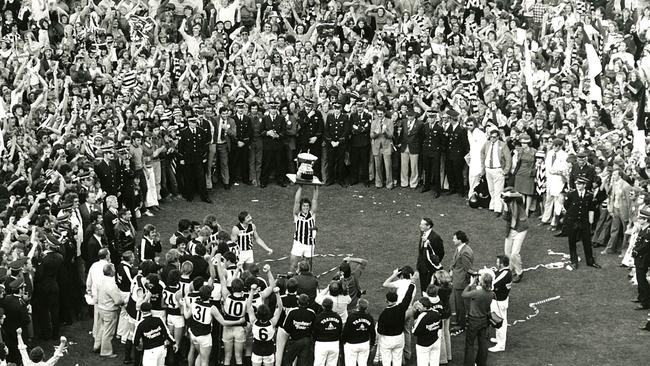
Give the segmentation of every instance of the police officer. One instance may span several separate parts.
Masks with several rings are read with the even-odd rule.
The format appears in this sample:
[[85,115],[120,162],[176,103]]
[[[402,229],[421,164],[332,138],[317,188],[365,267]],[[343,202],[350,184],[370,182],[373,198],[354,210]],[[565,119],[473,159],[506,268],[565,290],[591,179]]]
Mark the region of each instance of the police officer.
[[114,247],[117,255],[121,256],[127,251],[136,252],[135,241],[136,230],[131,223],[131,211],[124,209],[118,210],[118,222],[115,226],[115,230]]
[[587,178],[581,176],[576,179],[576,190],[570,191],[567,195],[564,203],[564,207],[566,211],[565,222],[564,220],[568,235],[571,265],[572,269],[578,269],[578,257],[576,247],[576,243],[579,239],[582,242],[587,265],[596,268],[600,268],[593,256],[591,242],[591,232],[590,228],[594,218],[594,203],[593,196],[590,192],[586,190]]
[[446,116],[452,120],[446,130],[447,146],[445,166],[445,170],[449,184],[450,193],[456,193],[464,197],[464,190],[463,173],[465,165],[464,157],[469,151],[469,142],[466,129],[458,122],[458,113],[452,109],[446,110]]
[[272,101],[269,105],[269,114],[262,118],[262,126],[261,133],[263,141],[262,168],[260,180],[260,185],[262,188],[267,185],[271,172],[275,171],[275,178],[278,185],[286,187],[285,176],[286,166],[283,140],[286,135],[286,125],[287,121],[279,114],[278,109],[279,104],[278,101]]
[[94,170],[100,183],[101,188],[109,195],[118,195],[118,164],[115,158],[114,144],[108,144],[101,147],[101,150],[103,154],[102,160],[95,165]]
[[636,272],[636,277],[638,285],[638,295],[634,302],[640,303],[636,309],[640,310],[649,309],[650,307],[650,285],[647,280],[646,275],[650,266],[650,209],[644,208],[639,212],[638,219],[638,224],[640,228],[637,238],[634,244],[632,255],[633,255]]
[[14,279],[9,278],[5,283],[6,296],[0,300],[0,308],[4,309],[5,319],[2,325],[3,339],[9,351],[6,361],[19,364],[21,359],[18,349],[17,329],[27,327],[30,321],[29,311],[27,306],[22,299],[24,288],[24,283],[21,277]]
[[137,345],[142,344],[143,354],[142,366],[163,366],[166,353],[166,347],[172,344],[176,352],[177,346],[175,343],[162,319],[158,317],[152,316],[152,305],[148,302],[143,302],[140,306],[140,310],[142,314],[142,319],[136,327],[133,344]]
[[[320,159],[322,147],[322,137],[324,125],[323,117],[321,113],[314,109],[314,101],[309,99],[305,100],[304,110],[300,112],[298,121],[299,127],[297,138],[297,146],[300,152],[308,152]],[[314,174],[321,179],[321,163],[314,164]]]
[[118,198],[120,205],[125,207],[132,212],[130,219],[134,227],[137,229],[137,223],[135,211],[137,204],[134,181],[135,173],[128,149],[125,145],[120,145],[117,149],[119,158],[118,167]]
[[347,141],[350,131],[349,119],[341,110],[341,103],[336,101],[333,105],[333,113],[327,116],[324,129],[324,140],[326,144],[326,150],[329,162],[326,185],[332,185],[335,181],[344,187],[346,186],[345,179],[345,153],[347,146]]
[[178,150],[181,157],[179,163],[183,166],[184,178],[185,198],[189,201],[193,200],[194,195],[198,193],[202,201],[209,203],[213,203],[208,196],[206,185],[205,170],[204,165],[207,161],[209,139],[207,132],[203,129],[197,126],[198,119],[192,117],[188,119],[188,127],[180,132]]
[[442,155],[447,145],[445,132],[443,127],[439,124],[439,116],[436,110],[428,110],[426,116],[426,122],[423,127],[423,134],[424,134],[421,153],[423,161],[424,181],[422,191],[423,193],[433,189],[434,198],[440,197],[441,185],[440,167]]
[[230,180],[235,183],[242,182],[250,185],[248,165],[249,146],[251,141],[251,137],[253,129],[251,119],[245,112],[245,100],[242,98],[236,100],[236,110],[232,118],[234,119],[236,134],[231,148],[230,163]]
[[370,154],[370,129],[372,121],[372,115],[364,110],[364,99],[359,99],[351,106],[350,121],[351,128],[350,147],[350,161],[351,165],[350,170],[351,180],[350,184],[354,185],[361,181],[368,187],[370,185],[368,177],[369,173],[368,167]]

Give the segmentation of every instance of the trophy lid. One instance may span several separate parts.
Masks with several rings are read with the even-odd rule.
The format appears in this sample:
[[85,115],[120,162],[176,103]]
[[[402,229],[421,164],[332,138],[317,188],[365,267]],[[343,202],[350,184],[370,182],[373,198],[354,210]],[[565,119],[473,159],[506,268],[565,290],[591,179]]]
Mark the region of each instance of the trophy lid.
[[318,158],[314,155],[310,153],[301,153],[297,155],[298,161],[301,162],[311,163],[315,162]]

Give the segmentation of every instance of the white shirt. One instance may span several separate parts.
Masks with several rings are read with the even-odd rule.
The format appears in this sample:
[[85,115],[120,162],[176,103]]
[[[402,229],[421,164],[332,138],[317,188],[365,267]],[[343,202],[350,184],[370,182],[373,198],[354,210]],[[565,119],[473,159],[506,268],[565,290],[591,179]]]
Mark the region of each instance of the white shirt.
[[87,291],[90,290],[90,293],[95,300],[97,297],[97,288],[100,282],[104,276],[103,269],[105,265],[111,263],[105,259],[100,259],[99,261],[92,264],[88,272],[86,284]]

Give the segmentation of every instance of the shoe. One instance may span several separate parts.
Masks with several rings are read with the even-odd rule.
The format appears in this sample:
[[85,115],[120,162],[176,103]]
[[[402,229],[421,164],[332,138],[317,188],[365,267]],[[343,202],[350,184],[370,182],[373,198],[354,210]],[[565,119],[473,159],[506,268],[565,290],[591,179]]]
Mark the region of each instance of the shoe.
[[213,202],[210,198],[205,198],[201,200],[204,202],[210,204],[214,203]]
[[260,185],[261,188],[265,188],[267,185],[268,184],[262,183]]
[[238,186],[241,184],[239,182],[235,182],[234,181],[233,186]]
[[636,303],[640,303],[640,300],[636,299],[633,299],[629,301],[632,301],[630,302]]
[[231,186],[230,184],[224,184],[224,189],[226,190],[230,190]]
[[97,349],[92,349],[92,353],[100,353],[100,348],[95,348]]
[[434,199],[436,199],[440,197],[440,192],[435,192],[434,195]]
[[642,305],[637,306],[634,310],[646,310],[650,309],[650,306],[641,304]]
[[497,212],[495,215],[496,218],[497,216],[497,218],[502,216],[502,213],[501,212]]
[[565,236],[563,232],[561,231],[553,235],[555,237],[561,237]]
[[542,226],[549,225],[549,223],[541,221],[541,222],[536,225],[538,226]]
[[285,187],[288,185],[283,181],[281,182],[280,182],[277,184],[281,187]]
[[423,193],[427,192],[431,190],[431,188],[425,187],[423,187],[421,191],[421,193]]
[[650,327],[648,327],[647,323],[646,325],[640,326],[639,329],[641,330],[650,331]]
[[598,269],[599,269],[603,268],[598,264],[594,262],[595,263],[589,264],[588,265],[588,266]]
[[112,353],[114,354],[104,355],[100,355],[101,358],[112,359],[119,357],[117,356],[119,355]]
[[490,342],[495,343],[497,343],[497,339],[493,337],[494,338],[490,338]]
[[495,346],[493,347],[488,348],[488,351],[491,352],[495,353],[497,352],[501,352],[505,351],[505,349],[500,347]]
[[193,198],[186,197],[185,200],[188,202],[192,202],[193,200]]
[[150,217],[154,217],[156,215],[154,214],[149,210],[145,210],[143,214],[146,216]]
[[124,359],[123,364],[131,364],[134,362],[131,360],[125,360]]
[[565,268],[570,271],[576,270],[578,268],[577,263],[570,263],[572,264],[567,264]]

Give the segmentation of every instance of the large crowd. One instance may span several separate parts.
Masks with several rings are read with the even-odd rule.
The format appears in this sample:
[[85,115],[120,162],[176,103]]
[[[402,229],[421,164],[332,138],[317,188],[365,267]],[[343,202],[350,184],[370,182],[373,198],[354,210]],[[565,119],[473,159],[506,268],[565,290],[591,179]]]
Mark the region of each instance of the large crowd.
[[[347,366],[376,342],[383,364],[400,363],[398,348],[411,358],[410,333],[415,334],[418,364],[448,361],[449,314],[455,313],[456,332],[464,330],[479,356],[466,353],[466,364],[485,363],[485,304],[505,319],[508,301],[500,271],[510,267],[515,284],[523,279],[521,249],[533,217],[569,240],[571,271],[579,267],[576,243],[582,241],[586,265],[599,268],[593,248],[602,247],[601,256],[619,255],[638,288],[639,309],[650,309],[650,288],[646,276],[650,263],[648,126],[650,66],[650,9],[640,2],[564,0],[490,1],[355,0],[346,2],[221,0],[81,1],[2,1],[0,52],[0,188],[1,216],[0,321],[5,348],[0,346],[0,362],[34,364],[46,359],[40,346],[27,353],[22,337],[61,340],[51,364],[64,354],[67,340],[60,338],[61,325],[74,322],[92,306],[95,348],[103,357],[116,357],[111,347],[112,331],[126,344],[125,360],[151,365],[197,358],[200,363],[242,364],[242,354],[253,355],[255,365],[314,355],[323,365],[336,363],[339,342]],[[172,200],[199,198],[208,203],[242,184],[266,187],[271,181],[286,187],[288,174],[296,173],[299,152],[317,156],[313,174],[326,185],[373,185],[377,188],[421,190],[424,203],[450,193],[466,198],[470,207],[490,209],[507,223],[503,255],[494,274],[473,275],[470,261],[460,254],[468,240],[462,231],[454,235],[461,278],[444,278],[435,240],[422,237],[417,267],[396,271],[397,292],[387,294],[388,316],[377,318],[377,334],[348,326],[348,322],[371,329],[375,324],[349,262],[323,296],[315,292],[306,259],[314,255],[316,197],[301,202],[297,193],[291,266],[305,282],[273,278],[269,270],[253,265],[252,243],[272,252],[257,233],[249,215],[243,212],[233,233],[223,232],[212,214],[200,222],[181,219],[169,251],[153,225],[140,225],[141,216],[153,216]],[[286,319],[309,314],[339,330],[311,330],[288,328]],[[505,328],[499,328],[492,351],[505,350]],[[424,296],[411,305],[413,274]],[[421,231],[430,234],[433,222],[421,222]],[[274,352],[284,338],[285,352]],[[353,258],[354,267],[366,264]]]

